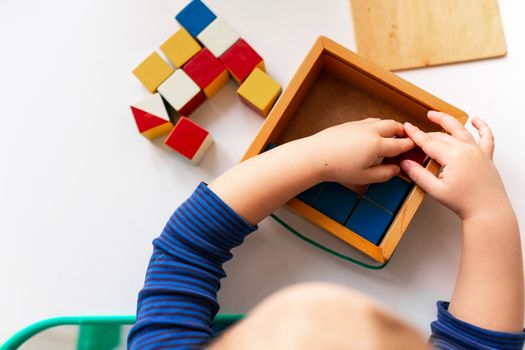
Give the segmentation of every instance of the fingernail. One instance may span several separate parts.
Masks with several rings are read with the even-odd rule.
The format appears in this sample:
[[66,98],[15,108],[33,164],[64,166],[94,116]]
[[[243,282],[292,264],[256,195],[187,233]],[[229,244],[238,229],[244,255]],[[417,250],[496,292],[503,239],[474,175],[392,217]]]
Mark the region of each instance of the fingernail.
[[400,164],[402,168],[407,169],[412,165],[410,161],[411,160],[403,160]]
[[412,127],[414,126],[409,122],[405,122],[405,124],[404,122],[405,126]]

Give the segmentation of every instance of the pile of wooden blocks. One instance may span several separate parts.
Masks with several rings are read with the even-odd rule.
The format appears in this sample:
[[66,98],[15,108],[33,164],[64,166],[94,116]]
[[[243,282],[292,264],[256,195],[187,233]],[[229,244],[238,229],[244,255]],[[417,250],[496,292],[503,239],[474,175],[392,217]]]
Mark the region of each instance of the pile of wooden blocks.
[[281,86],[265,72],[264,59],[223,19],[217,17],[201,0],[193,0],[174,17],[182,27],[161,45],[160,49],[169,62],[163,59],[159,53],[153,52],[132,71],[152,95],[130,106],[139,131],[142,135],[151,140],[167,134],[165,144],[192,161],[196,165],[213,143],[210,133],[195,122],[188,118],[191,113],[208,98],[214,96],[228,81],[230,76],[240,85],[237,92],[243,102],[264,116],[268,114],[281,92]]
[[[396,214],[414,184],[403,171],[399,176],[394,177],[387,182],[371,184],[358,193],[338,183],[331,182],[321,183],[301,193],[296,197],[301,201],[355,232],[375,245],[379,245]],[[396,157],[383,159],[384,164],[400,164],[402,160],[409,159],[424,165],[428,158],[426,154],[419,147]],[[274,148],[276,144],[268,144],[267,150]]]

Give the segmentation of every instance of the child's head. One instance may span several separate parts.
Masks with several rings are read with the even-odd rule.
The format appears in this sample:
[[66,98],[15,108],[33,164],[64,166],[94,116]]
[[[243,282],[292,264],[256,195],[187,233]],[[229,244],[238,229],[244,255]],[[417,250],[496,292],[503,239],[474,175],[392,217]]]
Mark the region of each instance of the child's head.
[[429,348],[426,341],[418,331],[382,309],[364,296],[348,289],[328,284],[315,283],[300,285],[288,288],[269,297],[253,310],[248,318],[230,330],[209,348],[214,350],[229,349],[275,350],[282,349],[317,349],[374,350],[420,350]]

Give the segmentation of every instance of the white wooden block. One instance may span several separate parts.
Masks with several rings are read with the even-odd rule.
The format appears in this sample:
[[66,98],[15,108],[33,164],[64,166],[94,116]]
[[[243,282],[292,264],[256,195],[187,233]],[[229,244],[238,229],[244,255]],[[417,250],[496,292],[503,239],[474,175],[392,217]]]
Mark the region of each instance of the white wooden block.
[[204,29],[197,37],[201,43],[209,49],[216,57],[220,56],[237,41],[240,37],[239,33],[230,25],[221,18],[217,18]]
[[181,69],[177,69],[166,81],[159,86],[157,90],[176,111],[180,111],[189,102],[200,92],[199,86]]

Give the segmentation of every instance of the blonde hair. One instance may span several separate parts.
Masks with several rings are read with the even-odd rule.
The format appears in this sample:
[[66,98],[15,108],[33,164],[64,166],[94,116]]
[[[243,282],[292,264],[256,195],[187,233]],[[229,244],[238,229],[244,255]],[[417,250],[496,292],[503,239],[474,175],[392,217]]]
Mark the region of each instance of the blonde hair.
[[251,312],[249,317],[231,329],[209,347],[214,350],[234,350],[239,349],[262,350],[298,349],[305,350],[313,349],[348,350],[420,350],[429,348],[423,336],[414,328],[381,308],[365,296],[346,288],[324,283],[307,283],[287,288],[267,298]]

